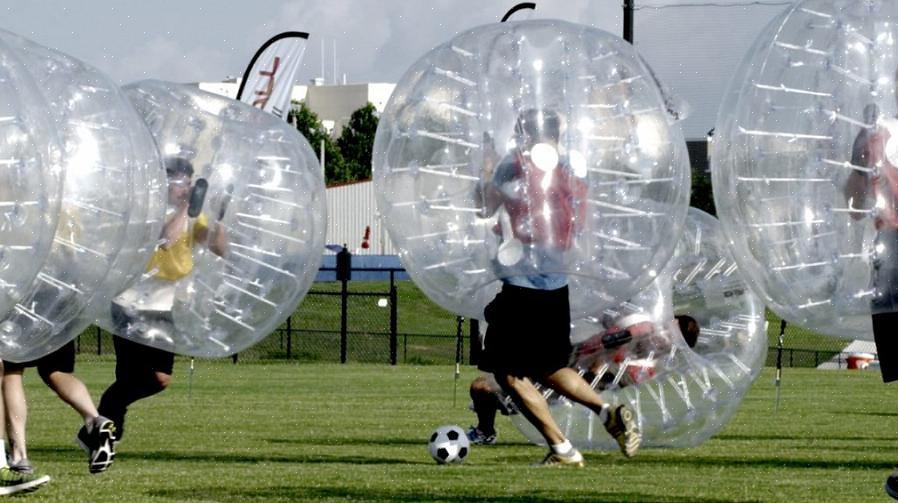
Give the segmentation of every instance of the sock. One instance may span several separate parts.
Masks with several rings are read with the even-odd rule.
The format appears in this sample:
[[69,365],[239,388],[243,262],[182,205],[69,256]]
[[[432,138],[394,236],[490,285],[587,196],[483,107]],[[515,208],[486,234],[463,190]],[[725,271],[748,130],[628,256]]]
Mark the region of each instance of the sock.
[[603,424],[607,424],[609,417],[610,405],[606,403],[602,405],[602,409],[598,415],[599,419],[602,423]]
[[565,439],[565,441],[559,444],[553,444],[550,446],[552,451],[556,454],[564,456],[570,454],[573,449],[573,447],[569,440]]
[[0,467],[4,467],[8,466],[8,462],[6,450],[6,444],[5,440],[0,441]]

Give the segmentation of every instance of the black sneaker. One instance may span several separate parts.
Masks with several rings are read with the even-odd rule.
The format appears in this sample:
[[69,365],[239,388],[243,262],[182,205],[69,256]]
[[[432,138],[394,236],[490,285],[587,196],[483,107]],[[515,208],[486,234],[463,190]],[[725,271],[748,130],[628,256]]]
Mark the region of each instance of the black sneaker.
[[76,440],[79,445],[88,455],[89,471],[93,474],[104,472],[110,467],[114,459],[114,444],[116,428],[114,422],[102,416],[99,416],[93,420],[90,431],[86,426],[82,426],[77,435]]
[[9,461],[9,468],[14,471],[19,473],[28,474],[34,474],[34,469],[32,464],[26,459],[22,459],[17,461]]
[[884,487],[887,494],[894,499],[898,499],[898,472],[893,472],[886,480]]

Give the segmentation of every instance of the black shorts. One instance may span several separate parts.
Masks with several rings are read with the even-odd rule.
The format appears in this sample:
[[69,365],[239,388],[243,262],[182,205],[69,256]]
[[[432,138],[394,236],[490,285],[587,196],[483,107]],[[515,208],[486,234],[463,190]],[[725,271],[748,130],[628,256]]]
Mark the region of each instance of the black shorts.
[[114,335],[113,339],[116,355],[116,374],[118,379],[120,373],[134,374],[150,372],[160,372],[171,375],[173,371],[174,353],[134,342],[128,339]]
[[75,342],[74,339],[69,342],[55,351],[35,360],[17,363],[3,360],[4,369],[10,371],[16,371],[31,367],[37,367],[40,375],[48,375],[57,371],[71,374],[74,372],[75,360]]
[[873,262],[873,282],[874,296],[870,303],[873,314],[888,312],[898,312],[898,230],[890,228],[883,228],[878,231],[875,243],[877,249],[881,250],[876,255]]
[[485,316],[488,326],[484,341],[484,348],[479,367],[483,371],[522,377],[541,377],[568,366],[572,350],[570,339],[570,310],[567,286],[554,290],[539,290],[503,284],[501,291],[485,309]]

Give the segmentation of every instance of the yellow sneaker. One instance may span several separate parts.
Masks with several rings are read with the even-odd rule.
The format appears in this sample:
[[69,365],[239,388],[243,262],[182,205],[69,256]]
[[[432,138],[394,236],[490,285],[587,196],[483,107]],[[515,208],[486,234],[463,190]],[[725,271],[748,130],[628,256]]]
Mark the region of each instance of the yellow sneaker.
[[627,457],[633,457],[640,447],[642,438],[638,426],[635,415],[631,409],[625,405],[620,405],[612,411],[609,414],[605,427],[609,434],[614,437],[618,444],[622,453]]

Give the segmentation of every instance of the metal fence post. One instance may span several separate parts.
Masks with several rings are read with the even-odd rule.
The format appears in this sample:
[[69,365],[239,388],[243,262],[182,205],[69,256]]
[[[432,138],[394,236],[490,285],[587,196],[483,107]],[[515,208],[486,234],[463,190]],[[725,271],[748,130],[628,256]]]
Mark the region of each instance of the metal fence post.
[[292,315],[286,319],[287,331],[286,356],[288,360],[291,358],[292,352],[292,327],[291,323]]
[[341,289],[341,322],[340,357],[341,363],[346,363],[347,357],[347,338],[348,312],[347,314],[348,306],[348,289],[347,280],[343,278]]
[[397,365],[397,317],[398,313],[397,302],[398,300],[397,289],[395,285],[394,271],[390,269],[390,297],[389,301],[390,305],[390,361],[392,365]]
[[98,325],[96,328],[97,344],[97,355],[101,355],[102,353],[102,339],[101,335],[102,335],[101,329]]
[[348,306],[348,282],[351,278],[351,254],[344,243],[342,250],[337,254],[336,259],[337,279],[341,281],[341,326],[340,357],[341,363],[346,363],[347,358]]
[[480,360],[480,354],[482,347],[480,336],[479,320],[471,318],[469,324],[469,364],[474,365],[478,364]]

